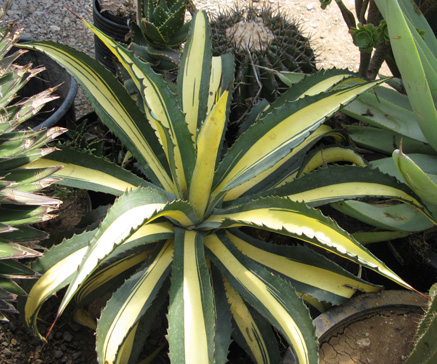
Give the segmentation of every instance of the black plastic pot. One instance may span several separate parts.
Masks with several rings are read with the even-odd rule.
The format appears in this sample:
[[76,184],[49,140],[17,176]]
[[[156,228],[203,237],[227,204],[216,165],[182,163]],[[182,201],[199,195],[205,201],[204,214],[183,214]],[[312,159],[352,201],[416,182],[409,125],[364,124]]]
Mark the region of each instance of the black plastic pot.
[[[378,315],[378,320],[383,320],[391,315],[394,315],[410,322],[414,328],[413,332],[402,332],[402,341],[394,343],[389,348],[394,351],[394,344],[399,344],[404,346],[411,342],[415,333],[415,328],[418,322],[418,317],[422,314],[427,303],[426,299],[415,292],[402,290],[388,290],[375,293],[361,295],[353,298],[345,304],[340,306],[336,306],[315,318],[314,322],[316,329],[316,334],[319,340],[322,350],[324,343],[328,343],[331,338],[335,339],[328,344],[333,346],[340,341],[341,336],[350,334],[347,330],[352,325],[356,323],[363,323],[367,320]],[[354,341],[361,345],[358,349],[367,350],[372,350],[369,334],[363,328],[362,336]],[[292,351],[288,349],[283,359],[282,364],[298,364]],[[398,327],[392,328],[387,324],[384,334],[389,339],[391,334],[390,330],[403,330]],[[340,355],[345,346],[339,344],[338,354]],[[353,353],[350,354],[348,352],[348,356],[352,363]],[[355,349],[347,346],[347,350],[353,350]]]
[[[75,115],[74,102],[77,92],[78,86],[76,81],[68,74],[66,70],[48,56],[40,52],[30,50],[18,58],[15,63],[22,65],[32,63],[33,68],[42,66],[46,69],[34,77],[20,90],[18,97],[29,97],[34,95],[51,87],[59,86],[55,92],[59,98],[45,105],[39,113],[24,123],[35,130],[56,125],[63,126],[75,121]],[[25,42],[32,39],[22,38],[19,42]],[[10,52],[17,51],[14,47]]]
[[[93,0],[93,17],[94,25],[100,30],[110,37],[119,42],[125,43],[126,36],[130,30],[128,24],[129,20],[111,13],[110,11],[101,12],[100,0]],[[113,63],[113,55],[109,49],[95,36],[95,58],[109,70],[115,73],[115,67]]]

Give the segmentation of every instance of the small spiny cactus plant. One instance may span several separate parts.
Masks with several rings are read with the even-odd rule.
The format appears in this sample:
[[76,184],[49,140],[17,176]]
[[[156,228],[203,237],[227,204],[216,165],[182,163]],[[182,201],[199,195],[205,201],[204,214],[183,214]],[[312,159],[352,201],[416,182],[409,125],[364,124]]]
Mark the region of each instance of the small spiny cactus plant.
[[416,342],[413,351],[405,363],[408,364],[421,363],[426,364],[435,362],[437,358],[437,349],[435,344],[437,335],[436,328],[437,330],[437,283],[431,287],[429,294],[431,300],[428,308],[423,318],[419,324],[415,339]]
[[292,21],[284,14],[264,5],[259,11],[253,7],[243,8],[238,7],[223,11],[211,17],[211,27],[213,50],[215,56],[230,53],[234,55],[236,63],[236,78],[234,96],[234,115],[238,115],[240,110],[246,109],[262,97],[272,102],[287,87],[281,84],[271,70],[280,71],[290,71],[306,73],[312,73],[316,71],[315,54],[310,45],[309,39],[303,36],[299,29],[299,25]]

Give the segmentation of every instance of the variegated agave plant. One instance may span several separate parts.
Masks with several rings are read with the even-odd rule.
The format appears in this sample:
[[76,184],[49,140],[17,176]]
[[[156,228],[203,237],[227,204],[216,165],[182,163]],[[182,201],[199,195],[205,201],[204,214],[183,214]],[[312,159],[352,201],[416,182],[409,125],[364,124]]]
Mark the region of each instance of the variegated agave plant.
[[323,122],[341,107],[382,81],[364,82],[354,76],[335,71],[310,76],[287,92],[271,105],[255,109],[248,115],[256,121],[226,152],[222,146],[230,108],[229,90],[232,86],[233,64],[231,56],[212,57],[207,17],[204,12],[196,12],[178,72],[176,95],[162,78],[132,53],[85,22],[113,52],[132,77],[141,98],[135,101],[114,77],[93,59],[69,47],[49,42],[35,42],[26,46],[45,52],[66,67],[82,85],[100,117],[128,148],[149,177],[149,182],[103,160],[73,151],[62,150],[26,167],[65,166],[57,174],[65,184],[120,195],[99,228],[75,236],[54,247],[32,266],[43,275],[32,287],[25,305],[25,321],[37,336],[38,311],[50,296],[68,286],[57,315],[61,315],[69,303],[76,304],[77,315],[83,318],[81,307],[105,292],[113,293],[101,314],[97,327],[97,355],[100,363],[136,363],[158,311],[168,302],[168,328],[169,356],[173,363],[225,363],[232,336],[257,363],[278,362],[280,355],[272,325],[293,349],[300,363],[318,363],[318,346],[311,318],[302,298],[317,306],[322,302],[341,304],[357,291],[371,292],[381,288],[360,279],[311,249],[299,244],[281,245],[263,241],[248,232],[260,230],[278,233],[327,250],[375,271],[407,288],[412,288],[331,220],[301,201],[316,205],[349,198],[373,196],[401,199],[426,212],[417,198],[403,185],[377,171],[359,167],[337,167],[321,169],[290,182],[307,150],[324,135],[334,133]]
[[[36,278],[39,274],[17,260],[24,258],[40,257],[41,253],[28,247],[26,244],[38,242],[48,235],[31,227],[27,224],[40,222],[49,217],[49,213],[59,205],[59,200],[38,194],[41,189],[50,185],[56,181],[51,175],[62,167],[54,167],[23,170],[20,167],[53,151],[55,148],[48,148],[43,146],[65,130],[60,128],[37,131],[15,131],[17,127],[37,113],[46,103],[56,98],[52,93],[55,89],[49,89],[27,99],[15,101],[18,92],[31,78],[36,76],[44,68],[32,68],[32,65],[20,66],[14,63],[17,58],[26,51],[22,50],[8,54],[17,41],[22,31],[13,23],[0,25],[0,320],[7,320],[7,312],[17,312],[12,304],[18,296],[26,293],[13,279]],[[7,0],[0,12],[0,20],[11,2]]]

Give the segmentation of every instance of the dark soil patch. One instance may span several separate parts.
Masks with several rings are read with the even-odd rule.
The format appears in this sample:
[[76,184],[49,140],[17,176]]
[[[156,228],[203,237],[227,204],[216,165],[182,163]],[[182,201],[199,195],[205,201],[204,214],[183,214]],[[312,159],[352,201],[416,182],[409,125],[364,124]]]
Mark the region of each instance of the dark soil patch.
[[341,327],[330,335],[326,340],[322,341],[320,351],[320,364],[361,364],[381,363],[400,364],[404,362],[413,347],[413,338],[421,315],[403,310],[391,310],[378,313],[373,313],[347,326]]
[[[31,335],[17,316],[12,318],[10,323],[0,323],[0,364],[23,364],[27,363],[36,364],[57,364],[61,363],[70,364],[97,364],[95,348],[95,337],[93,331],[62,318],[57,323],[51,333],[47,343],[42,342],[37,338]],[[49,323],[41,325],[43,334],[46,333],[49,326]]]

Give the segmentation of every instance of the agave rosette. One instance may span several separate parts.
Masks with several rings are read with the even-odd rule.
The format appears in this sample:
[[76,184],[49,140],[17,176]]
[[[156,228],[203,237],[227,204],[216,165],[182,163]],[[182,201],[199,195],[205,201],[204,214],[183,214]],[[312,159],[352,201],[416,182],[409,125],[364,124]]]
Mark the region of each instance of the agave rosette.
[[86,23],[113,52],[134,81],[141,97],[135,102],[114,77],[93,59],[69,47],[49,42],[34,42],[25,46],[44,52],[62,64],[80,82],[100,117],[132,153],[149,177],[148,181],[99,158],[64,149],[27,166],[31,168],[63,165],[63,169],[56,173],[67,185],[111,193],[119,196],[99,228],[73,237],[53,248],[32,266],[43,275],[32,288],[25,304],[25,322],[39,336],[37,324],[39,310],[47,299],[63,288],[68,287],[59,308],[58,317],[71,301],[79,308],[105,291],[113,292],[97,323],[97,355],[100,363],[136,363],[156,314],[168,300],[168,326],[169,357],[174,362],[207,363],[226,362],[231,336],[258,362],[278,361],[280,357],[272,325],[293,349],[300,363],[318,363],[318,351],[314,327],[302,298],[317,306],[342,303],[357,291],[372,292],[381,288],[362,280],[303,244],[280,246],[262,241],[250,232],[261,230],[278,233],[327,250],[375,271],[407,288],[411,287],[331,220],[301,201],[315,205],[358,197],[376,196],[402,200],[427,214],[419,199],[407,187],[376,171],[360,167],[321,169],[317,181],[308,177],[295,193],[293,179],[308,148],[325,135],[335,133],[322,123],[341,107],[382,81],[362,82],[353,75],[336,71],[316,74],[304,80],[269,107],[259,109],[253,125],[225,152],[223,140],[228,120],[233,73],[232,56],[212,57],[207,16],[202,12],[196,12],[182,58],[175,94],[161,76],[153,72],[151,66]]
[[[17,312],[12,304],[19,295],[25,295],[25,291],[13,279],[37,278],[38,273],[17,260],[38,257],[42,254],[26,245],[44,239],[48,235],[27,225],[40,222],[49,218],[53,210],[60,204],[59,200],[38,194],[39,191],[57,181],[52,175],[62,167],[56,167],[29,169],[19,169],[24,165],[48,154],[55,149],[44,146],[66,130],[61,128],[37,131],[19,131],[15,130],[18,126],[33,116],[48,102],[56,98],[52,93],[55,89],[49,89],[26,99],[16,101],[18,91],[33,77],[44,69],[33,69],[31,65],[20,66],[14,63],[17,58],[26,51],[21,49],[11,53],[12,48],[18,40],[22,30],[17,28],[15,23],[6,24],[0,28],[0,169],[0,320],[7,320],[6,312]],[[6,7],[10,6],[10,1],[5,3],[0,13],[0,18],[4,15]]]

